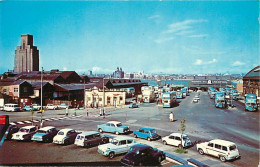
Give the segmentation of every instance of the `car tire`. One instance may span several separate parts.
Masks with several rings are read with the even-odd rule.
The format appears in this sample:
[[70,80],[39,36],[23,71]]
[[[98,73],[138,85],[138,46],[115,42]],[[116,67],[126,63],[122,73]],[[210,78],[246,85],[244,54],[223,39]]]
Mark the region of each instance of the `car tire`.
[[166,145],[167,145],[167,143],[164,139],[163,144]]
[[159,156],[157,160],[159,164],[160,163],[162,162],[162,156]]
[[226,160],[227,159],[223,156],[219,156],[219,157],[222,162],[225,162]]
[[109,155],[110,160],[111,159],[115,157],[115,153],[114,152],[110,152]]
[[151,138],[149,137],[146,139],[149,141],[151,141]]
[[103,131],[100,127],[98,130],[101,134]]
[[117,131],[114,133],[117,135],[121,134]]
[[64,142],[64,145],[68,145],[69,143],[68,139],[67,141],[66,139]]
[[134,134],[134,137],[137,138],[137,136],[138,135]]
[[198,149],[199,154],[203,155],[204,153],[205,152],[201,149]]

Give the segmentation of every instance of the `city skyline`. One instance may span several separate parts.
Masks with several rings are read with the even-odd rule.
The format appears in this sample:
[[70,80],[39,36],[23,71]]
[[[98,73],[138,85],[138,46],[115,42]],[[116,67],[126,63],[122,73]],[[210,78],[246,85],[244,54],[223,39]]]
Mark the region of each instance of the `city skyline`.
[[14,68],[15,47],[20,45],[20,36],[24,34],[30,34],[34,36],[34,44],[38,47],[40,54],[40,66],[47,70],[55,69],[75,71],[81,73],[91,70],[97,74],[103,73],[108,74],[113,73],[118,65],[126,72],[132,72],[145,71],[145,73],[184,74],[235,73],[246,73],[259,64],[259,2],[254,1],[250,2],[168,2],[86,2],[82,1],[74,3],[70,2],[10,2],[2,1],[0,5],[1,17],[0,15],[1,27],[0,32],[1,36],[0,45],[1,55],[0,74]]

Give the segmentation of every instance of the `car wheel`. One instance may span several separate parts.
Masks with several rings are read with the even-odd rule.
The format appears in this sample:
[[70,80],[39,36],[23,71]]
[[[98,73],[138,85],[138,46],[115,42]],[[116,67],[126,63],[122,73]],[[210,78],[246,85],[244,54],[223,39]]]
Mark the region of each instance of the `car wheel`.
[[151,138],[149,137],[146,139],[149,141],[151,141]]
[[109,155],[110,160],[111,159],[114,158],[115,154],[114,152],[110,152]]
[[219,157],[222,162],[225,162],[226,160],[227,159],[223,156],[221,156]]
[[101,134],[103,131],[100,127],[98,130]]
[[198,149],[199,154],[203,155],[204,153],[205,152],[201,149]]
[[117,135],[119,135],[119,132],[117,131],[114,133]]
[[67,141],[66,139],[64,142],[64,145],[68,145],[69,143],[68,139]]
[[164,143],[162,144],[167,145],[167,142],[165,141],[162,142]]
[[158,159],[158,163],[161,163],[162,159],[162,156],[159,156]]

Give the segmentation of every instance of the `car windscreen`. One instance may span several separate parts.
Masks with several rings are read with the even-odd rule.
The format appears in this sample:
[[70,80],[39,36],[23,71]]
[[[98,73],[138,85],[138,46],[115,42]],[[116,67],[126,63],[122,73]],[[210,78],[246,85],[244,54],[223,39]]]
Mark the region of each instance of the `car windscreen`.
[[37,133],[46,133],[46,131],[42,130],[38,130]]
[[156,130],[151,130],[151,133],[156,133]]
[[189,140],[189,138],[187,136],[183,136],[183,140]]
[[18,131],[28,133],[29,131],[29,129],[22,128]]
[[123,123],[118,123],[117,126],[118,127],[124,126],[121,124]]
[[58,131],[58,135],[64,135],[64,132],[60,131],[59,133]]
[[236,150],[236,145],[233,145],[229,147],[230,151]]

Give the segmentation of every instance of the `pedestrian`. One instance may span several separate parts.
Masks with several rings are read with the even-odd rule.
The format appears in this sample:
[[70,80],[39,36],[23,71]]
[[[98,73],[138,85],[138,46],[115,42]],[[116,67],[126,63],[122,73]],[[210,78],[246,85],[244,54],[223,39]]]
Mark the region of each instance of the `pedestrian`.
[[36,124],[35,128],[36,126],[36,130],[40,129],[38,128],[40,127]]
[[174,120],[174,116],[172,112],[171,112],[169,116],[170,121],[173,122]]
[[102,109],[100,107],[100,116],[102,116]]

